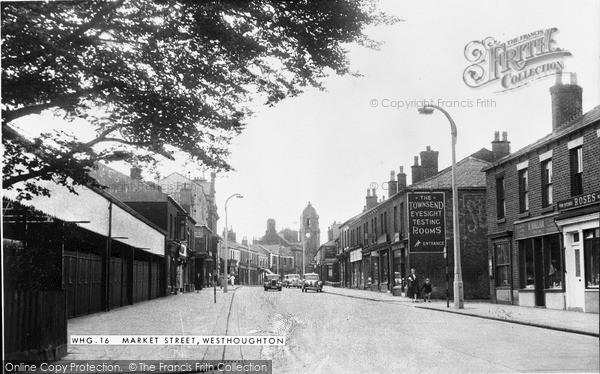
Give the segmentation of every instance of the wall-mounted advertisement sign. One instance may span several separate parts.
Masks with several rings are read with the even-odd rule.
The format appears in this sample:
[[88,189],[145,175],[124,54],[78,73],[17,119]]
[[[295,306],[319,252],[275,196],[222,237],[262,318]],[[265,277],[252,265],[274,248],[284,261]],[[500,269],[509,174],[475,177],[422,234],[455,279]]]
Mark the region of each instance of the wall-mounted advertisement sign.
[[443,192],[429,192],[425,193],[408,193],[409,242],[410,252],[443,252],[445,245],[445,204]]

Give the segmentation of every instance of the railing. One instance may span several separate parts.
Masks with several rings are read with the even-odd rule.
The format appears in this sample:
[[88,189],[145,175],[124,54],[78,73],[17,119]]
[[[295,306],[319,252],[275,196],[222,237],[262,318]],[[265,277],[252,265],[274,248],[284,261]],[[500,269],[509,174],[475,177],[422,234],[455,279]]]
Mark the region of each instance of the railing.
[[15,291],[7,290],[4,294],[4,319],[5,335],[4,346],[7,359],[37,359],[50,361],[59,359],[66,354],[68,340],[67,336],[66,291]]

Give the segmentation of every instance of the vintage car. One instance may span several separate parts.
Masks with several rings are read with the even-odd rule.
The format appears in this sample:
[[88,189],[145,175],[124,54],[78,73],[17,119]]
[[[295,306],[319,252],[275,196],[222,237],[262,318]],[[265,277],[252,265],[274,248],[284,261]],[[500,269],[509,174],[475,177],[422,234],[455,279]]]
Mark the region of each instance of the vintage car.
[[283,283],[284,287],[288,288],[295,287],[300,288],[301,286],[301,282],[300,275],[298,274],[287,274],[289,275],[285,275],[285,278]]
[[266,274],[265,277],[264,286],[264,290],[267,291],[270,289],[275,289],[279,291],[283,290],[282,289],[282,283],[280,280],[280,275],[278,274]]
[[304,275],[306,276],[302,282],[302,292],[306,292],[309,290],[314,290],[317,292],[322,292],[322,287],[323,285],[321,280],[320,282],[319,275],[316,273],[308,273]]

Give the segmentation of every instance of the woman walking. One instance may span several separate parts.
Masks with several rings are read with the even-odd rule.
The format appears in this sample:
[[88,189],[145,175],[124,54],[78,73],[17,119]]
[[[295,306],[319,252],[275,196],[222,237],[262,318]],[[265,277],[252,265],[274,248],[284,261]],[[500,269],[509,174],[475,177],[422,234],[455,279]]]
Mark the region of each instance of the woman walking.
[[411,270],[411,274],[409,275],[407,279],[408,283],[409,296],[412,297],[412,302],[416,302],[417,299],[419,294],[420,288],[418,283],[418,279],[416,273],[416,271],[413,267]]

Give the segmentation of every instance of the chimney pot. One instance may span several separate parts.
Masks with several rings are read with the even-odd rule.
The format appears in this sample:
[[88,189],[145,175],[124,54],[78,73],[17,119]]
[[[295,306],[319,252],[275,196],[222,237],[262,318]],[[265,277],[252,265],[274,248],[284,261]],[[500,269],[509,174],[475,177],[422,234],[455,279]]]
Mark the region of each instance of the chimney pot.
[[572,73],[571,73],[570,77],[571,85],[577,85],[577,76],[575,72],[574,72]]
[[419,163],[418,156],[414,156],[414,166],[419,166]]
[[507,138],[507,133],[505,130],[502,134],[502,141],[508,141]]
[[400,173],[403,173],[403,166],[400,166],[399,169]]
[[499,141],[500,135],[499,131],[495,131],[494,136],[494,141]]
[[426,146],[426,150],[429,151],[431,151],[431,146]]

